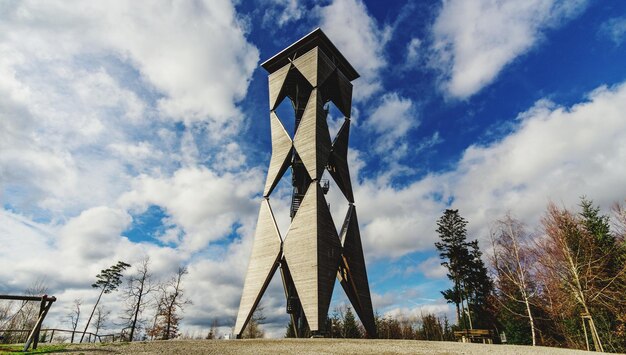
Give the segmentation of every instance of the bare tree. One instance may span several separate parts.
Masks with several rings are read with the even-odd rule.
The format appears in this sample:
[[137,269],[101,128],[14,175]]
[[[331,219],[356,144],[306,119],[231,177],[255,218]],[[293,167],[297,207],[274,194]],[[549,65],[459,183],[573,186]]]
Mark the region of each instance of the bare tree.
[[73,343],[74,341],[75,334],[78,324],[80,318],[82,301],[79,297],[73,301],[72,307],[70,311],[70,313],[68,313],[67,317],[70,322],[70,324],[72,329],[72,333],[70,342]]
[[[14,308],[15,301],[5,301],[0,303],[0,329],[6,330],[11,329],[11,323],[14,318],[15,313]],[[7,343],[12,339],[8,332],[6,333],[0,331],[0,339],[3,343]]]
[[188,272],[187,268],[182,266],[178,268],[176,275],[160,287],[160,296],[157,305],[157,314],[155,320],[155,324],[149,334],[159,334],[163,340],[175,338],[178,334],[178,324],[182,317],[177,313],[183,310],[185,305],[191,304],[191,301],[184,297],[184,291],[182,287],[182,279]]
[[206,339],[217,339],[218,337],[217,333],[218,329],[218,319],[216,318],[214,318],[211,324],[211,327],[207,335]]
[[263,313],[264,307],[259,305],[254,312],[244,331],[243,336],[245,338],[252,339],[259,338],[263,338],[265,334],[260,325],[264,322],[266,318]]
[[545,232],[545,238],[540,241],[537,249],[539,257],[538,261],[541,266],[544,291],[549,294],[551,310],[562,314],[577,307],[583,311],[580,315],[583,321],[583,330],[587,331],[584,323],[588,323],[595,349],[603,351],[604,347],[596,326],[596,310],[603,309],[615,315],[621,314],[626,302],[623,294],[624,286],[620,284],[626,270],[626,264],[618,264],[616,269],[611,263],[616,262],[615,251],[613,247],[608,248],[602,244],[600,239],[585,225],[586,221],[580,219],[565,209],[560,209],[553,204],[549,204],[546,216],[542,220]]
[[[26,302],[22,309],[23,315],[19,330],[20,329],[29,329],[33,327],[37,321],[39,314],[39,304],[35,302]],[[44,279],[38,279],[29,287],[25,290],[25,294],[29,296],[42,296],[48,293],[48,288],[46,284]]]
[[105,309],[104,306],[100,305],[96,310],[93,325],[94,334],[97,336],[100,330],[105,328],[109,318],[111,311]]
[[504,218],[496,222],[496,229],[491,235],[493,249],[491,259],[491,263],[496,275],[499,293],[511,302],[523,304],[527,314],[521,314],[501,303],[507,310],[519,316],[527,318],[530,326],[533,346],[537,344],[535,323],[531,303],[531,299],[536,292],[535,286],[532,281],[531,272],[534,260],[530,251],[529,236],[521,222],[507,214]]
[[80,342],[82,342],[87,331],[92,318],[103,294],[107,294],[117,290],[122,282],[123,271],[131,265],[121,261],[118,261],[115,265],[103,270],[96,276],[97,280],[92,286],[94,288],[100,288],[101,291],[89,317],[81,337]]
[[12,311],[14,302],[12,301],[8,301],[0,303],[0,328],[5,328],[7,323],[11,318]]
[[[135,274],[128,277],[127,281],[127,285],[125,289],[125,297],[127,306],[125,310],[126,316],[124,319],[126,320],[127,328],[130,332],[129,337],[129,341],[133,342],[136,330],[138,328],[138,320],[139,316],[143,311],[145,307],[149,302],[147,295],[156,289],[152,282],[152,276],[149,272],[149,257],[145,257],[137,269]],[[140,319],[139,323],[142,323]]]
[[[32,329],[38,320],[40,307],[39,303],[31,301],[22,301],[20,302],[8,302],[0,311],[0,316],[4,315],[4,317],[0,317],[0,321],[4,324],[3,328],[7,330],[19,330]],[[37,279],[23,292],[28,296],[35,296],[40,297],[46,294],[48,289],[44,279]],[[5,333],[4,338],[4,342],[9,343],[16,343],[25,341],[28,333]]]
[[615,203],[612,208],[614,224],[614,227],[616,231],[616,235],[619,241],[623,244],[626,240],[626,207],[619,203]]
[[163,285],[158,285],[157,288],[158,293],[153,299],[153,304],[156,305],[156,309],[153,318],[151,327],[146,329],[147,334],[152,341],[162,335],[163,331],[161,326],[159,322],[165,312],[165,298],[163,297],[163,293],[164,289]]

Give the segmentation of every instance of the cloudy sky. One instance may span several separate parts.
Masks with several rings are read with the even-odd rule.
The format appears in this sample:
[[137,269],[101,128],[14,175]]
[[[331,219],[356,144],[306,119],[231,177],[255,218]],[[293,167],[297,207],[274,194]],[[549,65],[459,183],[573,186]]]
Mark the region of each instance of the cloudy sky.
[[[90,286],[98,272],[120,260],[135,264],[148,255],[155,278],[166,278],[181,264],[189,267],[184,291],[193,302],[184,313],[183,330],[203,333],[216,318],[225,332],[234,324],[270,155],[267,74],[258,64],[319,26],[361,74],[354,84],[350,153],[351,171],[375,309],[380,313],[451,312],[438,292],[449,286],[434,249],[436,221],[445,208],[457,208],[469,222],[469,234],[487,248],[490,222],[509,211],[533,227],[550,201],[575,209],[579,196],[586,195],[604,208],[626,197],[626,2],[571,0],[476,0],[414,1],[308,0],[106,1],[0,1],[0,293],[19,293],[40,279],[58,299],[47,324],[67,328],[66,314],[74,298],[82,298],[88,308],[98,295]],[[274,278],[262,302],[270,335],[282,336],[287,320],[280,278]],[[284,179],[273,194],[272,205],[283,235],[288,228],[289,182]],[[327,195],[336,224],[340,224],[348,206],[335,185]],[[343,117],[332,109],[328,122],[334,135]],[[120,302],[115,294],[105,296],[104,304],[116,314]],[[341,287],[337,287],[332,308],[346,301]]]

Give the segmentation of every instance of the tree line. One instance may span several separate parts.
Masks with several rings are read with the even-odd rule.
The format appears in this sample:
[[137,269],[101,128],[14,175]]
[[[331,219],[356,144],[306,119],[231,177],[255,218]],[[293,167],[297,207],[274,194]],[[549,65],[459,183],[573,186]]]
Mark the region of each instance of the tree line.
[[[603,214],[594,203],[583,196],[577,209],[572,210],[550,203],[537,226],[527,226],[510,213],[492,222],[486,256],[482,252],[476,239],[468,241],[467,230],[468,221],[461,216],[458,210],[447,209],[439,219],[436,231],[440,239],[435,244],[452,286],[441,292],[445,300],[454,305],[456,322],[452,325],[447,318],[428,313],[417,316],[375,316],[378,338],[436,340],[454,340],[454,331],[466,329],[489,329],[501,337],[497,340],[513,344],[539,345],[626,353],[626,208],[616,203],[609,214]],[[119,291],[124,304],[123,311],[115,325],[122,328],[123,337],[129,341],[140,339],[172,339],[180,335],[178,328],[183,308],[191,302],[185,297],[182,283],[188,269],[181,267],[168,280],[156,281],[149,271],[149,259],[145,258],[129,275],[130,264],[120,262],[100,272],[92,286],[99,291],[98,299],[90,309],[86,323],[83,300],[75,300],[66,319],[72,330],[83,339],[89,328],[96,334],[110,324],[111,312],[98,303],[104,295]],[[328,336],[336,338],[363,338],[365,331],[350,307],[337,307],[327,320]],[[0,306],[0,326],[4,329],[30,329],[35,321],[37,305],[33,302]],[[256,338],[265,336],[261,326],[265,318],[260,308],[253,316],[243,337]],[[40,281],[26,293],[37,295],[46,293],[45,285]],[[214,321],[206,338],[216,338],[218,322]],[[293,327],[288,324],[285,337],[293,337]],[[4,341],[10,341],[14,335],[5,335]],[[84,324],[82,332],[77,327]]]
[[493,222],[490,234],[489,255],[484,264],[477,240],[467,241],[467,222],[456,210],[448,209],[437,222],[440,241],[435,244],[452,285],[450,289],[442,291],[444,298],[456,307],[457,329],[490,329],[503,336],[508,343],[551,346],[614,352],[626,352],[626,210],[617,203],[612,210],[612,215],[602,214],[599,207],[583,196],[576,212],[550,202],[538,226],[528,227],[510,213]]
[[[36,324],[40,309],[40,303],[31,301],[12,301],[0,302],[0,327],[1,343],[8,344],[12,343],[25,342],[28,336],[28,332],[2,332],[2,330],[18,330],[27,329],[30,331]],[[40,279],[36,281],[24,291],[24,296],[41,296],[47,293],[47,288],[44,281]]]
[[[401,314],[397,316],[375,314],[375,325],[379,339],[408,339],[415,340],[448,341],[454,340],[454,337],[451,324],[445,315],[441,316],[426,312],[419,315],[405,315]],[[334,338],[365,338],[366,332],[361,322],[357,319],[350,305],[342,305],[337,307],[333,310],[332,314],[327,317],[326,324],[327,333],[325,337]],[[287,338],[296,338],[291,321],[288,322],[284,337]],[[259,328],[256,319],[254,327]],[[308,337],[306,330],[304,337]],[[244,338],[249,334],[244,333]]]
[[[72,333],[67,340],[73,343],[86,341],[88,332],[98,336],[101,331],[112,326],[121,330],[120,339],[128,341],[151,339],[173,339],[180,335],[179,326],[185,306],[192,303],[186,298],[183,286],[183,279],[188,272],[186,267],[180,266],[173,275],[164,280],[156,280],[150,270],[150,261],[147,256],[133,270],[130,264],[120,261],[98,273],[92,287],[98,290],[98,297],[88,310],[88,318],[85,309],[85,302],[81,299],[75,299],[69,308],[65,320]],[[4,332],[2,342],[7,343],[23,341],[27,334],[11,332],[13,330],[31,329],[36,321],[39,305],[34,302],[23,302],[19,304],[12,302],[0,306],[0,328],[10,332]],[[111,312],[100,303],[104,295],[118,293],[118,300],[122,303],[121,312],[116,319],[111,319]],[[41,295],[47,293],[47,288],[41,280],[25,291],[29,295]]]
[[[447,209],[436,223],[439,239],[435,245],[452,286],[440,292],[444,299],[455,307],[455,324],[451,325],[446,316],[439,317],[433,314],[385,316],[375,315],[378,338],[455,341],[454,330],[483,329],[492,330],[496,337],[495,341],[523,345],[536,345],[616,352],[626,352],[626,209],[622,205],[614,204],[610,215],[601,213],[599,207],[583,196],[576,212],[550,202],[538,226],[528,227],[509,213],[492,223],[487,250],[488,257],[484,257],[477,240],[468,240],[467,231],[468,222],[455,209]],[[365,331],[350,307],[337,307],[327,321],[328,336],[336,338],[364,338]],[[295,337],[291,322],[286,327],[285,337]]]
[[[121,295],[122,305],[121,312],[115,325],[121,328],[122,339],[129,341],[151,339],[172,339],[179,336],[179,324],[182,319],[182,311],[191,301],[184,296],[183,279],[188,273],[187,267],[180,266],[173,275],[164,280],[155,280],[150,270],[150,261],[147,256],[139,264],[126,278],[123,284],[122,279],[122,271],[131,266],[121,261],[107,269],[102,270],[97,276],[97,281],[91,286],[100,290],[100,295],[93,307],[90,316],[87,320],[81,339],[83,341],[84,335],[90,324],[93,314],[98,311],[98,304],[102,295],[116,291],[121,287]],[[96,334],[102,326],[101,317],[109,314],[105,311],[99,311],[93,327]],[[75,310],[71,313],[77,320],[80,313],[80,308],[75,306]],[[77,322],[71,321],[74,327]],[[79,304],[78,299],[74,304]]]

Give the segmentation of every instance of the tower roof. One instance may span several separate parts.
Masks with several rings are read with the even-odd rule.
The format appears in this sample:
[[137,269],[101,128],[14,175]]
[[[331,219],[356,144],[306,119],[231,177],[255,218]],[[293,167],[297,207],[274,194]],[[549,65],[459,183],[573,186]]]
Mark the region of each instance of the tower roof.
[[360,76],[352,66],[324,33],[321,28],[317,28],[302,38],[267,60],[261,64],[263,68],[267,70],[270,74],[289,63],[289,59],[293,59],[295,54],[303,54],[316,47],[320,47],[327,56],[333,60],[344,75],[351,81],[356,79]]

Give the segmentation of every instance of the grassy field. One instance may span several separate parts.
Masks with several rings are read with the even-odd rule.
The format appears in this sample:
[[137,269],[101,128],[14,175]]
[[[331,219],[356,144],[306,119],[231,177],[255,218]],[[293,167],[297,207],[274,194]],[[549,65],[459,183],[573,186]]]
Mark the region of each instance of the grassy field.
[[[314,355],[333,354],[353,354],[358,355],[381,354],[435,354],[439,355],[458,354],[477,355],[500,354],[523,355],[540,354],[590,354],[589,352],[576,350],[539,347],[500,345],[467,344],[451,342],[435,342],[404,340],[359,340],[337,339],[264,339],[262,340],[184,340],[102,344],[79,344],[41,345],[36,353],[43,353],[52,354],[56,353],[97,354],[241,354],[310,354]],[[9,348],[0,348],[0,354],[4,355]],[[19,346],[11,350],[20,350]]]
[[32,350],[28,352],[22,352],[24,345],[10,345],[0,344],[0,354],[4,355],[7,354],[49,354],[58,353],[63,351],[68,348],[67,344],[39,345],[37,350]]

